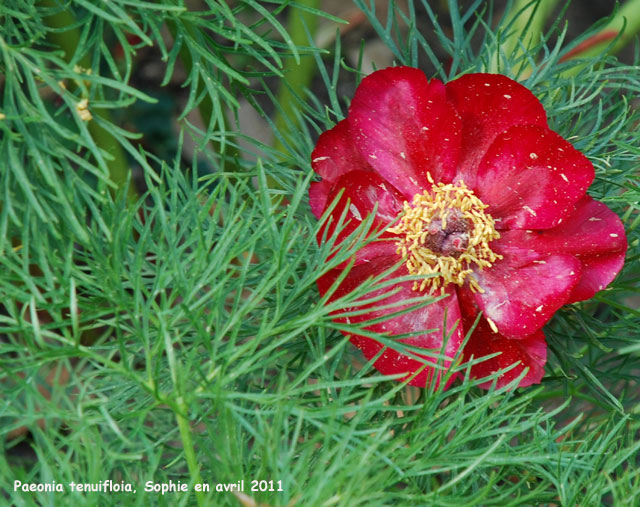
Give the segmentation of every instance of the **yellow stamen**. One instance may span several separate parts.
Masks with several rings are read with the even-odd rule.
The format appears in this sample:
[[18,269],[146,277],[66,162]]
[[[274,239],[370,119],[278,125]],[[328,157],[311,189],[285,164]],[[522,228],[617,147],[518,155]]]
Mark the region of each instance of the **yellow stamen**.
[[76,64],[74,67],[73,71],[78,74],[85,73],[83,74],[91,75],[92,73],[92,69],[88,68],[81,67],[81,66]]
[[79,115],[81,120],[87,122],[92,120],[92,115],[88,108],[88,99],[84,98],[76,104],[76,109]]
[[[503,257],[493,252],[489,247],[490,242],[500,237],[493,218],[484,211],[487,207],[461,180],[458,184],[433,184],[432,188],[414,196],[412,204],[404,202],[404,213],[397,225],[387,230],[401,236],[397,243],[397,253],[407,258],[406,265],[411,275],[438,275],[414,283],[413,290],[437,289],[451,283],[462,286],[467,280],[472,291],[484,292],[473,276],[474,269],[484,269]],[[430,234],[445,242],[451,234],[456,234],[466,242],[462,247],[462,239],[458,239],[455,252],[449,252],[453,247],[449,246],[445,249],[442,243],[436,247],[429,248]]]

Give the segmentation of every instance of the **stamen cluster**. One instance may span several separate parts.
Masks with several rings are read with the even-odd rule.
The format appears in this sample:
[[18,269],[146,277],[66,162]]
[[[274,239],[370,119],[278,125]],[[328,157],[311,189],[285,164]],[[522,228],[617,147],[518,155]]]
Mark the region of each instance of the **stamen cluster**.
[[405,201],[403,214],[398,224],[388,231],[402,236],[397,243],[399,254],[407,258],[406,263],[409,272],[414,275],[436,275],[414,282],[413,289],[417,291],[433,290],[446,286],[449,282],[462,286],[467,280],[472,291],[484,292],[472,275],[474,265],[481,269],[489,267],[502,256],[493,252],[489,246],[490,241],[500,238],[493,217],[484,211],[488,207],[461,181],[455,184],[433,184],[431,189],[415,195],[411,204]]

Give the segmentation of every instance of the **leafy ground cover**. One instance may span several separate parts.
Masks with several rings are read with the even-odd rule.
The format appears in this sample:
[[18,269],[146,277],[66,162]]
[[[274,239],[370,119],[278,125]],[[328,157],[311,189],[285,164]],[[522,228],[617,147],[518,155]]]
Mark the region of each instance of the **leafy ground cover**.
[[[319,134],[343,118],[363,71],[365,45],[343,46],[344,23],[316,2],[228,2],[7,0],[0,5],[0,353],[0,491],[10,504],[309,505],[636,504],[640,501],[639,286],[638,96],[640,77],[633,1],[625,2],[627,29],[620,39],[598,36],[623,18],[615,13],[585,33],[568,35],[563,5],[554,3],[422,2],[356,2],[351,24],[370,27],[366,39],[384,47],[394,63],[420,67],[446,82],[468,72],[493,71],[518,79],[542,101],[552,127],[593,161],[597,178],[589,193],[621,216],[630,242],[625,267],[614,283],[590,301],[564,307],[545,329],[550,355],[542,385],[520,390],[478,388],[479,380],[456,381],[449,390],[411,388],[380,375],[342,335],[329,313],[350,306],[380,280],[373,280],[330,305],[317,293],[316,278],[349,258],[364,240],[356,233],[349,248],[333,251],[334,237],[319,246],[314,238],[321,226],[309,210],[307,191],[313,176],[309,157]],[[257,139],[238,126],[247,107],[273,132],[274,142]],[[149,485],[185,484],[186,492],[145,491]],[[15,481],[28,485],[62,487],[63,491],[24,491]],[[618,40],[627,45],[625,64],[613,57]],[[104,484],[99,491],[80,492],[69,484]],[[243,492],[223,489],[244,480]],[[136,492],[114,490],[129,484]],[[212,490],[196,491],[205,482]]]

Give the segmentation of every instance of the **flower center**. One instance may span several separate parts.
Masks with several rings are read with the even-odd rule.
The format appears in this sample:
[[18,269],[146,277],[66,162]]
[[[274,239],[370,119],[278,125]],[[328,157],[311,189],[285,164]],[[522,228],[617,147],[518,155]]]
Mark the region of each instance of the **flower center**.
[[398,253],[407,258],[406,264],[410,275],[437,275],[414,283],[413,290],[437,289],[451,282],[461,286],[468,279],[471,290],[484,292],[472,275],[474,269],[489,267],[502,256],[493,252],[488,246],[491,241],[500,237],[495,228],[495,220],[484,210],[488,207],[461,181],[456,184],[433,184],[432,188],[414,196],[412,204],[404,202],[404,213],[397,225],[387,230],[401,236],[397,243]]

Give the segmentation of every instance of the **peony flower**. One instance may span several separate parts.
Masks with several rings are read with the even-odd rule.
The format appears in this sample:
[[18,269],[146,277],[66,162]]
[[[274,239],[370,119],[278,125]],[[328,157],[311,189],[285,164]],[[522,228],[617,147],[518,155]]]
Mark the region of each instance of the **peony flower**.
[[[343,211],[348,219],[336,237],[339,245],[371,213],[375,229],[388,228],[354,255],[353,264],[330,298],[342,297],[367,280],[393,269],[388,279],[412,275],[432,275],[415,281],[398,281],[391,294],[388,288],[371,291],[366,297],[383,297],[366,311],[350,318],[349,323],[376,320],[364,329],[393,338],[419,349],[444,352],[448,367],[480,313],[481,317],[462,353],[463,360],[499,354],[470,368],[471,376],[477,379],[516,364],[497,379],[501,387],[526,372],[518,385],[522,387],[541,382],[546,360],[546,343],[542,328],[562,305],[588,299],[612,281],[623,265],[627,244],[622,221],[606,206],[585,194],[595,176],[591,162],[558,134],[549,129],[544,108],[528,89],[503,75],[470,73],[446,84],[434,78],[430,82],[418,68],[396,67],[377,71],[365,78],[357,89],[346,118],[321,135],[312,154],[312,167],[322,179],[310,185],[310,207],[318,219],[339,198],[327,221],[328,233],[333,233]],[[439,378],[433,353],[420,361],[396,351],[367,336],[351,335],[350,339],[370,360],[383,351],[373,365],[384,374],[405,374],[404,380],[422,369],[409,383],[420,387]],[[318,279],[319,292],[324,295],[344,274],[344,264]],[[380,318],[407,306],[401,302],[423,297],[435,298],[435,302],[386,319]],[[348,321],[340,312],[332,316],[338,322]]]

